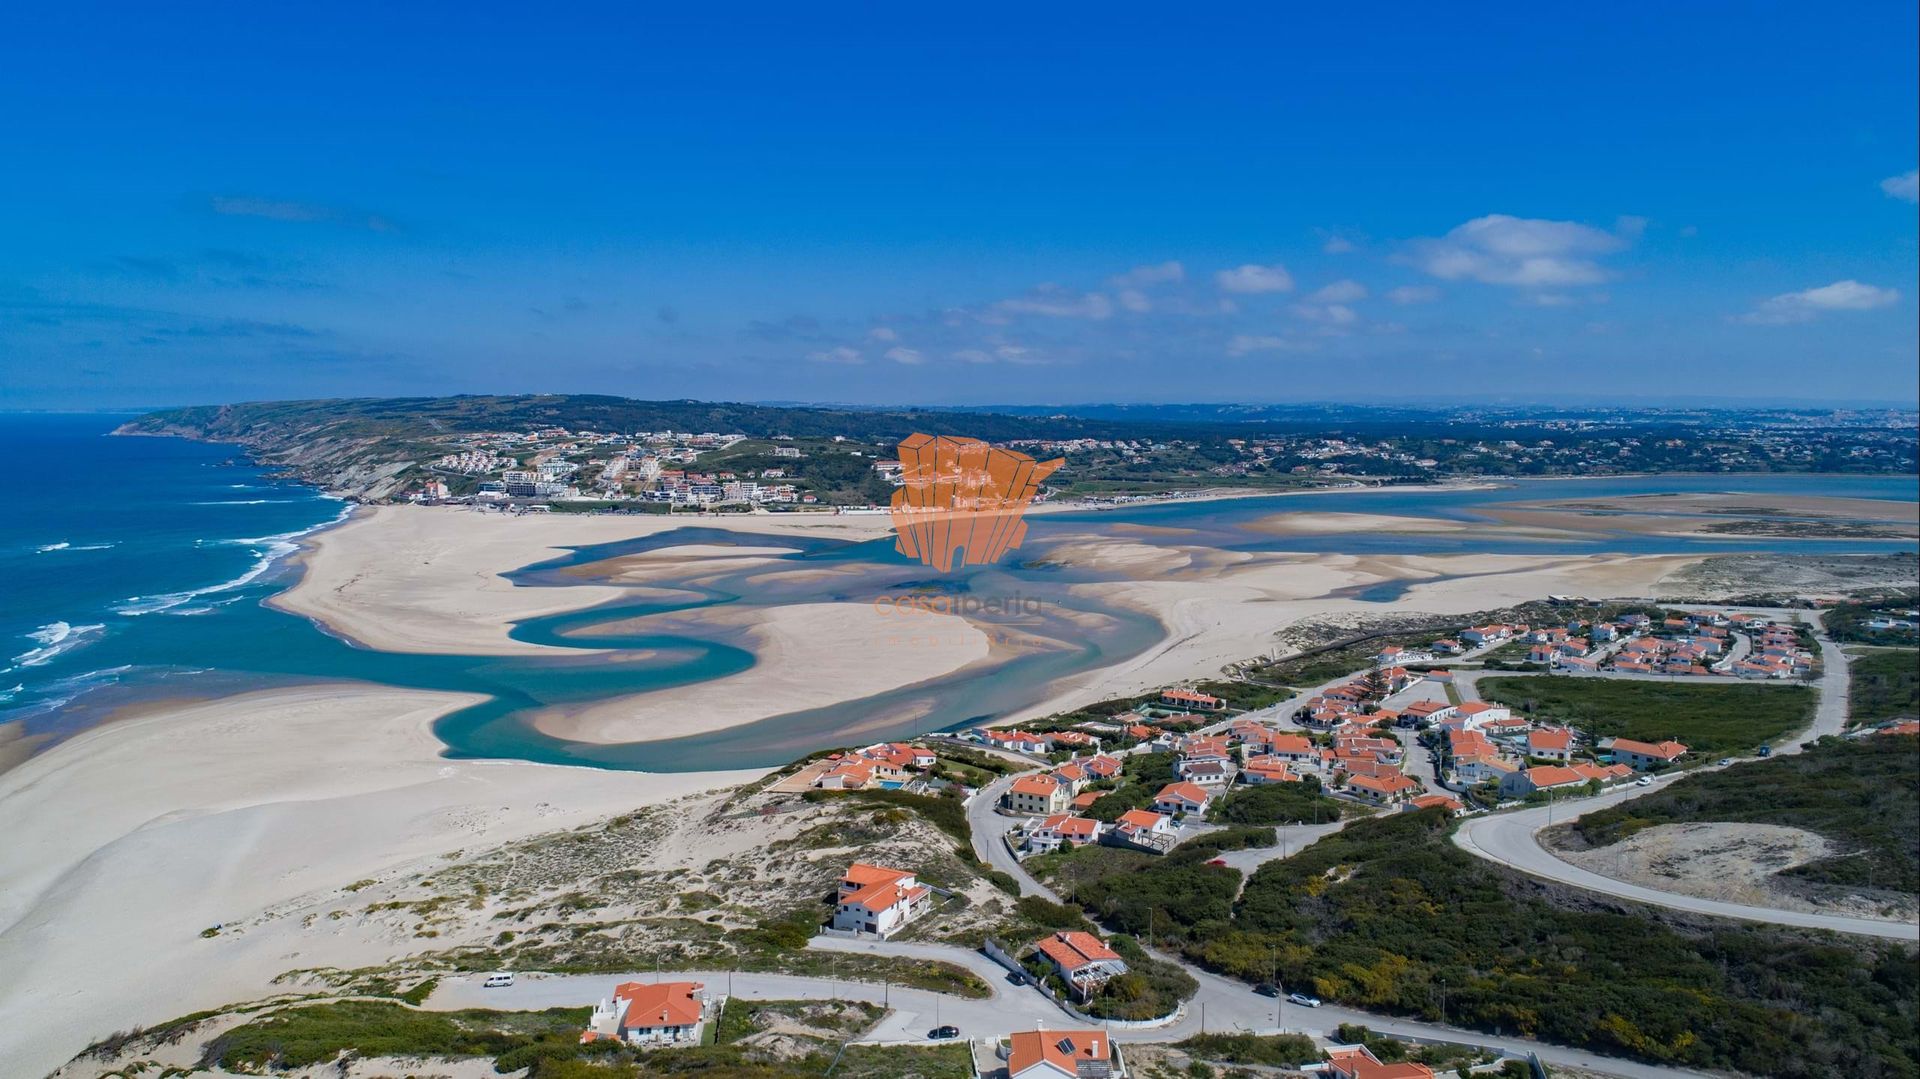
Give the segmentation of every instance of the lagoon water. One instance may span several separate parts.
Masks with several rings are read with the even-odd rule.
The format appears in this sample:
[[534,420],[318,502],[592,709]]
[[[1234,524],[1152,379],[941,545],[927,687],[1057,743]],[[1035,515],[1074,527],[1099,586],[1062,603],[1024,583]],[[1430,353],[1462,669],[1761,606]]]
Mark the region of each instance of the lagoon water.
[[[537,643],[619,651],[550,658],[391,654],[355,646],[262,603],[296,572],[280,560],[302,535],[339,519],[346,507],[305,487],[271,479],[228,447],[164,438],[107,438],[124,416],[0,415],[0,447],[30,478],[0,522],[0,747],[23,737],[38,749],[93,724],[113,708],[154,697],[219,695],[287,683],[346,680],[486,694],[487,702],[448,716],[435,728],[453,756],[500,757],[645,770],[690,770],[768,765],[854,737],[869,739],[965,726],[1030,705],[1058,678],[1107,665],[1151,647],[1164,632],[1153,618],[1066,591],[1066,586],[1100,578],[1048,563],[1049,544],[1121,523],[1193,529],[1182,539],[1231,549],[1351,553],[1672,553],[1782,550],[1827,553],[1911,550],[1913,543],[1866,541],[1701,540],[1618,534],[1589,539],[1490,543],[1464,534],[1265,536],[1243,526],[1274,511],[1349,511],[1475,520],[1477,506],[1528,499],[1683,491],[1835,495],[1913,501],[1913,477],[1697,476],[1529,482],[1487,491],[1416,491],[1242,499],[1032,516],[1027,544],[1007,563],[935,578],[893,551],[889,540],[854,543],[685,528],[626,543],[589,547],[510,575],[522,587],[540,587],[567,568],[682,542],[784,547],[795,564],[856,563],[861,572],[769,587],[721,577],[672,602],[622,603],[522,622],[513,635]],[[782,715],[724,733],[629,745],[583,745],[545,737],[526,721],[532,712],[723,677],[755,661],[737,638],[649,634],[631,624],[663,610],[859,600],[902,591],[960,596],[1024,596],[1036,603],[1030,631],[1066,645],[1015,657],[987,677],[952,677],[832,708]],[[1357,598],[1385,601],[1405,584],[1388,581]]]

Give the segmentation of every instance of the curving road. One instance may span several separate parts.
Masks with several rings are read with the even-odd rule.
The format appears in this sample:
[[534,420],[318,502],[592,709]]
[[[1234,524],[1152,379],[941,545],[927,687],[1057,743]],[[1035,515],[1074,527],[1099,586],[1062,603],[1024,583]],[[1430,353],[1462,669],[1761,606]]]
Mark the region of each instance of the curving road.
[[[1663,907],[1714,916],[1893,939],[1920,940],[1920,927],[1911,923],[1794,911],[1712,900],[1640,886],[1588,871],[1556,857],[1539,843],[1538,833],[1550,825],[1567,823],[1593,811],[1617,805],[1656,791],[1694,772],[1715,770],[1716,765],[1663,776],[1647,787],[1629,786],[1590,798],[1577,798],[1565,804],[1466,818],[1454,832],[1454,842],[1471,853],[1533,876],[1607,895]],[[1820,682],[1814,719],[1806,730],[1773,744],[1775,755],[1796,753],[1820,737],[1840,734],[1846,725],[1849,673],[1847,656],[1825,633],[1819,612],[1761,611],[1775,618],[1807,613],[1818,635],[1824,672]]]
[[[1452,1042],[1512,1054],[1534,1053],[1549,1066],[1574,1067],[1627,1079],[1668,1079],[1703,1076],[1697,1072],[1601,1056],[1582,1050],[1378,1014],[1331,1004],[1309,1009],[1257,994],[1250,985],[1206,971],[1177,956],[1150,949],[1155,956],[1184,969],[1200,987],[1184,1010],[1167,1023],[1135,1028],[1109,1027],[1109,1035],[1119,1042],[1173,1042],[1201,1032],[1300,1033],[1329,1041],[1340,1024],[1360,1024],[1387,1036]],[[1022,893],[1057,900],[1055,893],[1033,878],[1006,848],[1002,838],[1017,820],[993,812],[1000,794],[1014,777],[1008,776],[982,788],[968,808],[974,850],[986,861],[1013,876]],[[949,946],[815,937],[810,947],[954,962],[980,973],[983,961],[998,976],[989,982],[1005,981],[999,968],[981,955]],[[1280,845],[1224,853],[1221,859],[1248,876],[1265,862],[1293,853],[1344,826],[1345,821],[1328,824],[1279,827]],[[1003,992],[996,1001],[1021,1001],[1007,1012],[1018,1017],[1019,1029],[1032,1029],[1031,1002]],[[962,1029],[967,1036],[985,1036],[1005,1025],[1003,1019],[991,1027]],[[1055,1008],[1051,1023],[1076,1022]],[[1039,993],[1028,990],[1032,1000],[1053,1008]]]

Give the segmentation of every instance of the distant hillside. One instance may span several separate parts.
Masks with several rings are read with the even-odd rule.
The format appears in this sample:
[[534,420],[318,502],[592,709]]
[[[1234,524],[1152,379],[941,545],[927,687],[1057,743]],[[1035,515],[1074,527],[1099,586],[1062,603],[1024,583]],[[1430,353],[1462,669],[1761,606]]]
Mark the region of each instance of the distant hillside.
[[455,440],[475,433],[556,427],[614,433],[653,431],[737,433],[761,440],[785,435],[797,439],[844,438],[863,445],[890,446],[914,432],[963,435],[994,441],[1040,438],[1054,439],[1175,438],[1224,444],[1227,432],[1219,425],[1147,423],[1065,417],[1018,417],[987,413],[909,409],[873,410],[775,406],[691,401],[644,401],[604,395],[525,395],[258,402],[161,410],[124,424],[115,433],[130,435],[167,435],[242,445],[265,464],[281,466],[298,478],[353,497],[377,500],[393,496],[415,475],[419,464],[459,448]]
[[[541,448],[488,435],[556,428],[610,435],[663,431],[744,436],[754,444],[700,458],[698,466],[791,483],[812,503],[868,504],[880,493],[868,466],[912,432],[969,436],[1069,459],[1049,485],[1054,494],[1124,495],[1224,487],[1273,488],[1383,482],[1420,483],[1449,477],[1782,472],[1914,473],[1917,439],[1908,414],[1761,410],[1532,410],[1515,406],[1445,409],[1327,405],[1271,406],[1206,405],[1082,406],[1054,411],[1028,405],[976,411],[945,408],[849,408],[631,399],[602,395],[522,395],[261,402],[162,410],[125,424],[119,433],[169,435],[243,445],[258,460],[350,497],[381,501],[433,479],[449,479],[455,496],[472,495],[482,479],[430,466],[439,458],[480,447],[512,452],[508,469],[525,467]],[[569,452],[584,481],[599,476],[611,439]],[[803,463],[768,460],[778,439],[792,439]]]

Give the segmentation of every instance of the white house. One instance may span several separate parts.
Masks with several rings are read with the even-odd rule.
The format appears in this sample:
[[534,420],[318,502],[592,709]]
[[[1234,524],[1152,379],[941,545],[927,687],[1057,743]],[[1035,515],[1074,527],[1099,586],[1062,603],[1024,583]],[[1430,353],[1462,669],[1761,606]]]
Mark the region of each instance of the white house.
[[840,882],[833,922],[834,929],[872,934],[882,937],[889,936],[927,908],[931,890],[918,882],[915,873],[861,863],[853,863]]
[[611,997],[595,1006],[581,1041],[586,1042],[609,1038],[635,1044],[698,1043],[707,1012],[702,983],[695,982],[631,983],[618,984]]

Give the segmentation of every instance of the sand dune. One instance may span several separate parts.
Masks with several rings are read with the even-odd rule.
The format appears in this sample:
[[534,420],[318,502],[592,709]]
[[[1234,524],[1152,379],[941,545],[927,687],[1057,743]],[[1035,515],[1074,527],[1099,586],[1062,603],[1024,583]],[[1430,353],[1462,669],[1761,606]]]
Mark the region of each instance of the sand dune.
[[0,819],[7,822],[0,858],[0,1070],[9,1075],[42,1075],[97,1038],[116,1031],[275,991],[270,980],[289,969],[381,963],[393,955],[393,945],[355,937],[333,925],[284,916],[203,939],[202,931],[218,923],[234,924],[455,849],[495,843],[595,820],[694,791],[746,781],[758,772],[653,775],[515,763],[446,761],[427,725],[476,697],[329,684],[261,693],[149,713],[96,728],[0,776]]

